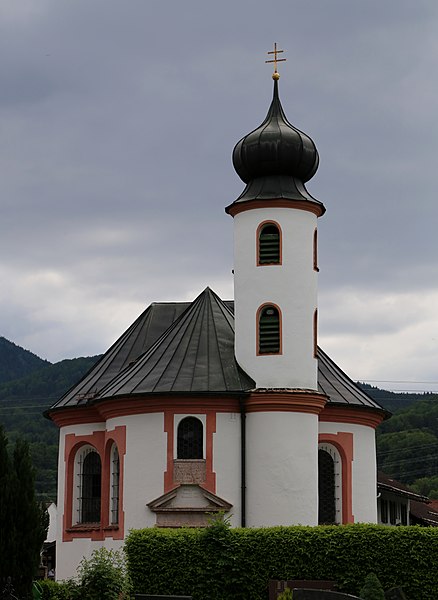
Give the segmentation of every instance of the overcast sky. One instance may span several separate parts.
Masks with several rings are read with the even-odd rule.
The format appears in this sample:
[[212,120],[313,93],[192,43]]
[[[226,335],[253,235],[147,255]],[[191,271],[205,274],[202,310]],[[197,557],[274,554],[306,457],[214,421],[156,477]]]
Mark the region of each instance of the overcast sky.
[[286,51],[287,62],[281,64],[280,97],[289,121],[310,135],[320,151],[320,168],[308,185],[309,192],[324,203],[328,212],[319,220],[319,344],[354,379],[369,381],[387,389],[438,389],[438,343],[438,35],[438,3],[434,0],[245,0],[118,0],[1,0],[0,15],[0,335],[51,361],[104,352],[150,302],[192,300],[208,285],[224,299],[233,298],[232,218],[223,211],[245,187],[231,165],[233,144],[263,121],[272,96],[271,66],[264,62],[275,41]]

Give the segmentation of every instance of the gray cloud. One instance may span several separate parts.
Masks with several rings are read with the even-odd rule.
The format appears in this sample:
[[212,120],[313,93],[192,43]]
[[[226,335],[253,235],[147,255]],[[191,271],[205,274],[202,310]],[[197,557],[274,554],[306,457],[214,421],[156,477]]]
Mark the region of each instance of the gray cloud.
[[314,138],[322,158],[319,172],[307,186],[328,210],[320,223],[320,305],[321,343],[342,365],[370,378],[435,380],[435,348],[430,342],[438,325],[434,312],[438,276],[435,226],[437,214],[435,165],[438,147],[436,55],[438,7],[428,0],[355,3],[344,0],[279,1],[269,16],[265,3],[246,0],[214,4],[191,0],[184,2],[105,1],[5,0],[0,8],[0,167],[1,171],[0,272],[3,284],[0,296],[0,334],[51,360],[103,351],[151,300],[189,300],[208,285],[227,298],[232,296],[232,221],[222,210],[244,189],[229,160],[234,143],[263,120],[272,94],[265,54],[274,40],[287,50],[288,62],[281,65],[280,95],[289,120]]

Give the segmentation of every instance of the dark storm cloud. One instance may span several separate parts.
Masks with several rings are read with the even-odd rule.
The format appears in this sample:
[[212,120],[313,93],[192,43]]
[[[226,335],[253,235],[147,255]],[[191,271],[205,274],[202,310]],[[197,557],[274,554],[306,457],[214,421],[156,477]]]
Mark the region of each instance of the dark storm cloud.
[[[426,335],[438,325],[430,306],[438,293],[436,170],[438,131],[435,115],[438,87],[436,71],[438,8],[432,1],[352,2],[348,0],[279,1],[271,8],[259,1],[209,3],[192,0],[181,2],[105,1],[6,0],[0,8],[0,166],[1,170],[0,275],[9,287],[0,296],[0,333],[50,359],[101,352],[151,300],[190,300],[208,284],[225,297],[232,297],[232,221],[222,211],[244,188],[232,167],[230,157],[234,143],[263,120],[273,93],[264,54],[276,40],[287,52],[288,62],[281,65],[280,97],[290,122],[313,136],[321,156],[320,169],[307,188],[328,207],[320,223],[320,288],[321,340],[347,370],[356,360],[383,376],[386,341],[406,348],[399,365],[421,364],[414,355]],[[430,378],[434,347],[423,360]],[[369,355],[380,356],[379,368],[366,362]]]

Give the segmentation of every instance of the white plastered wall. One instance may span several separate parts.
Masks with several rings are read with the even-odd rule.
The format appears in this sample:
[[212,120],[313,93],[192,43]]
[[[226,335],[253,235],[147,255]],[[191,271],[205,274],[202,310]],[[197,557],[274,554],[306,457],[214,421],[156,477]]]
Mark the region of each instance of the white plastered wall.
[[[314,312],[317,306],[317,274],[313,267],[313,240],[318,218],[311,212],[289,208],[264,208],[241,212],[234,217],[234,279],[235,301],[235,350],[238,363],[255,380],[258,387],[317,389],[317,362],[313,355],[313,324]],[[282,315],[282,355],[271,355],[256,356],[256,317],[258,308],[269,301],[280,307]],[[256,238],[258,226],[266,220],[273,220],[280,225],[282,232],[282,265],[256,266]]]
[[145,505],[163,494],[164,474],[167,467],[166,461],[167,451],[167,435],[164,431],[164,413],[152,413],[126,416],[108,421],[108,430],[112,429],[118,425],[126,425],[126,454],[124,458],[124,492],[125,534],[132,528],[141,528],[154,526],[156,521],[156,515]]
[[377,523],[376,458],[375,431],[372,427],[362,425],[324,422],[320,422],[319,427],[320,433],[330,433],[335,434],[339,432],[347,432],[353,434],[352,491],[352,510],[355,523],[361,522],[366,523]]
[[317,416],[309,413],[275,412],[256,412],[247,414],[247,525],[252,527],[301,524],[305,525],[316,525],[318,521],[318,423]]
[[123,540],[114,540],[109,537],[102,541],[76,538],[68,542],[62,542],[63,528],[65,463],[64,459],[65,435],[73,432],[76,436],[89,435],[96,431],[107,429],[109,432],[119,425],[126,425],[126,453],[124,459],[123,509],[125,516],[125,536],[131,528],[151,527],[155,525],[156,516],[145,504],[163,494],[163,479],[166,468],[167,444],[167,435],[164,431],[164,413],[147,414],[127,416],[111,419],[105,424],[95,423],[63,427],[60,434],[58,476],[57,558],[56,579],[61,580],[74,576],[77,568],[83,557],[90,557],[93,550],[98,548],[119,549],[123,546]]
[[65,580],[77,576],[77,569],[84,557],[89,558],[94,550],[104,547],[108,549],[119,550],[123,547],[123,540],[115,540],[108,538],[102,541],[93,541],[90,539],[82,539],[78,538],[68,542],[63,542],[61,554],[58,549],[58,542],[57,545],[56,580]]
[[216,420],[216,432],[213,437],[213,469],[216,474],[216,494],[233,505],[228,516],[232,525],[236,527],[241,525],[240,493],[241,491],[241,465],[240,461],[241,455],[240,439],[241,441],[240,424],[240,414],[232,413],[218,413]]

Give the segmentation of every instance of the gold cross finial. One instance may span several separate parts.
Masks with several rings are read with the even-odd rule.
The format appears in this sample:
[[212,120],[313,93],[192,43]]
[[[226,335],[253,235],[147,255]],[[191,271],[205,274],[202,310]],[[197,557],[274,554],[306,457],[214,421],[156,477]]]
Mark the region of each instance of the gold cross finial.
[[277,64],[278,62],[282,62],[288,60],[285,58],[278,58],[277,55],[284,52],[283,50],[277,50],[277,43],[274,43],[274,50],[267,53],[269,55],[273,54],[275,59],[271,60],[266,60],[265,63],[274,63],[274,72],[272,76],[273,80],[277,80],[281,77],[280,76],[277,70]]

